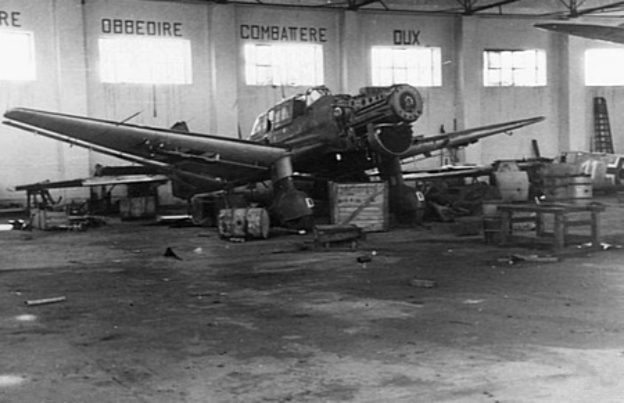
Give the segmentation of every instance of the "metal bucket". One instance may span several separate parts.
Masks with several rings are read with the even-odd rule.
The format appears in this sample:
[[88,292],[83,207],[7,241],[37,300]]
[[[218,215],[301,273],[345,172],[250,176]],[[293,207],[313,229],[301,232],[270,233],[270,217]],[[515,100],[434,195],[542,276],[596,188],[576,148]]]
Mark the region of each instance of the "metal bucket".
[[270,226],[269,216],[266,210],[262,208],[235,208],[233,209],[224,209],[220,210],[218,220],[218,228],[220,237],[228,239],[231,238],[268,238]]

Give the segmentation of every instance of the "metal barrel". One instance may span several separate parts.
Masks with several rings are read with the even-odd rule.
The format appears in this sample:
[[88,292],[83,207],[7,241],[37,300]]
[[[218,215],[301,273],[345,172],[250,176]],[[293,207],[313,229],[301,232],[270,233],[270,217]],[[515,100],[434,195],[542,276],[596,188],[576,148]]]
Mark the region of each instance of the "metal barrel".
[[218,227],[219,235],[223,238],[229,239],[234,238],[259,238],[266,239],[269,235],[270,224],[268,212],[262,208],[234,208],[230,209],[221,209],[218,218]]

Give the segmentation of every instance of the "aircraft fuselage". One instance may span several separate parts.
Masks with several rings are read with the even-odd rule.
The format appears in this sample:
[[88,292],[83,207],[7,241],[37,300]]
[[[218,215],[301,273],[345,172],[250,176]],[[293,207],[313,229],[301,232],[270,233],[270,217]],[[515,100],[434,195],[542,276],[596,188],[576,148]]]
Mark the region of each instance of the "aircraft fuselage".
[[375,167],[380,163],[379,157],[397,158],[412,145],[411,123],[418,119],[422,111],[422,100],[417,90],[409,85],[396,85],[388,87],[363,88],[357,96],[341,95],[333,95],[324,87],[315,87],[302,94],[296,95],[281,102],[258,117],[249,140],[269,144],[282,146],[290,149],[294,169],[299,172],[316,173],[325,176],[343,172],[343,169],[335,169],[340,165],[355,171],[361,171]]

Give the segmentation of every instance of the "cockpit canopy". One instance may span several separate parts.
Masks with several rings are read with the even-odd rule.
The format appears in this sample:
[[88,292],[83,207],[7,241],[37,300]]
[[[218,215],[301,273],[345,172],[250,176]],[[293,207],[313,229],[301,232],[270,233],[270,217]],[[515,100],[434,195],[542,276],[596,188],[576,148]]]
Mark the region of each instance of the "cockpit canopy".
[[266,112],[258,116],[253,126],[250,138],[257,141],[262,139],[268,132],[279,129],[288,125],[296,118],[303,115],[308,107],[324,96],[332,95],[330,90],[324,86],[318,86],[308,89],[305,93],[298,94],[284,100],[273,107]]

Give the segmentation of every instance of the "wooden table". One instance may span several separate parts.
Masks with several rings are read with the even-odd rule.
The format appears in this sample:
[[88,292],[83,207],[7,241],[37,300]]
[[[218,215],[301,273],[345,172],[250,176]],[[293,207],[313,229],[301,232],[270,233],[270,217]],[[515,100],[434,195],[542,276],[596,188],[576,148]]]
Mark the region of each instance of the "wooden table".
[[[561,254],[565,251],[566,240],[569,236],[569,228],[582,226],[589,227],[589,233],[588,237],[591,244],[591,249],[600,250],[600,227],[599,214],[605,210],[605,206],[598,204],[581,205],[557,203],[547,203],[545,204],[502,204],[497,207],[501,217],[501,245],[510,244],[515,236],[513,232],[513,223],[531,222],[535,224],[536,238],[541,241],[545,240],[551,243],[556,254]],[[549,214],[553,214],[554,222],[552,232],[546,232],[544,217]],[[518,213],[532,213],[532,216],[518,216]],[[586,215],[581,219],[577,219],[579,214]]]

